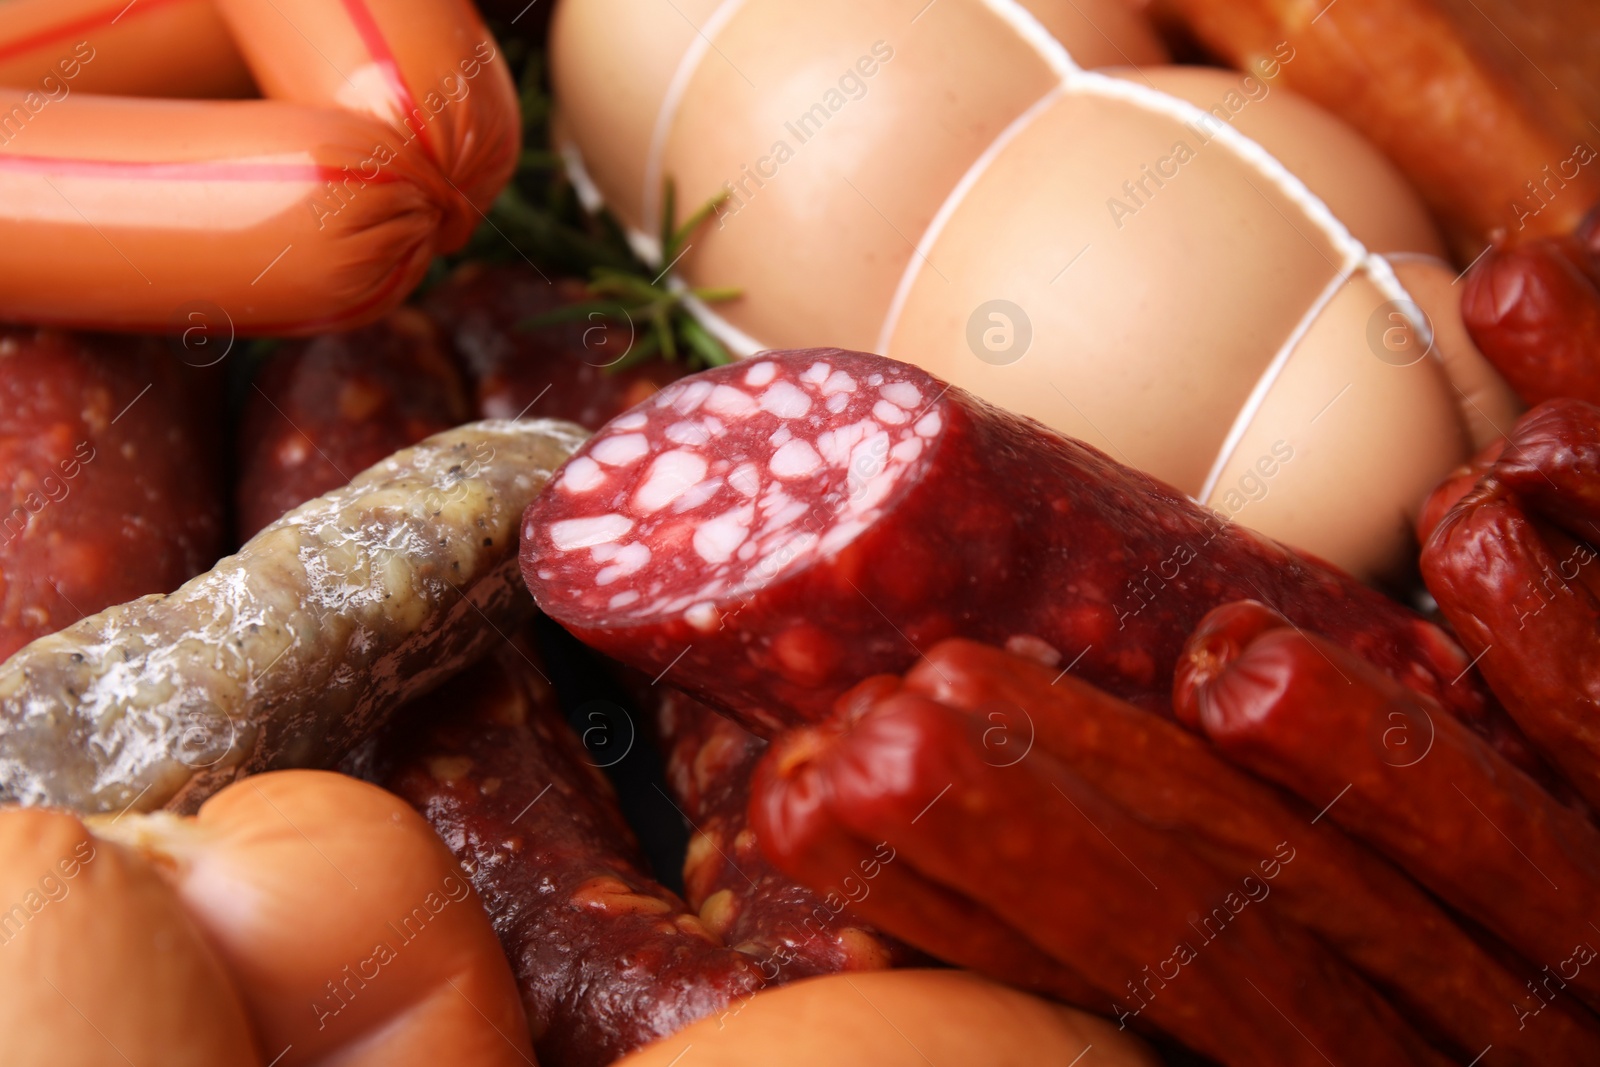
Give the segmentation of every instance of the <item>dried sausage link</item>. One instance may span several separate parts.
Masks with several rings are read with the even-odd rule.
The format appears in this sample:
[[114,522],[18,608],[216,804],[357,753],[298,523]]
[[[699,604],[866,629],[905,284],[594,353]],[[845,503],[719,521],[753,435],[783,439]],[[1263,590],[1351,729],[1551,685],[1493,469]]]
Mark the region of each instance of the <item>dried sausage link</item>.
[[99,811],[168,806],[188,810],[239,775],[284,766],[328,766],[375,729],[404,701],[431,689],[500,640],[497,632],[526,618],[533,608],[516,574],[517,517],[585,435],[567,423],[490,421],[451,430],[382,461],[346,486],[299,507],[265,529],[235,554],[172,593],[116,606],[30,644],[0,667],[0,800]]

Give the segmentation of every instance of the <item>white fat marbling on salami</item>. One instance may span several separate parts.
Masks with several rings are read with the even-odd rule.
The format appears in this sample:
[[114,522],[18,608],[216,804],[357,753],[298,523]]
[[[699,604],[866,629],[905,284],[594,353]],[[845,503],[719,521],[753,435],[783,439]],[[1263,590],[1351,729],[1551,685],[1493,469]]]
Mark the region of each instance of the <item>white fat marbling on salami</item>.
[[674,513],[680,513],[697,507],[709,500],[724,483],[722,478],[713,477],[696,484],[686,491],[673,502],[672,506]]
[[718,385],[713,388],[704,405],[705,410],[721,415],[734,416],[745,414],[756,408],[755,402],[747,392],[727,385]]
[[577,458],[566,466],[559,484],[562,491],[578,493],[590,491],[604,484],[606,479],[603,469],[589,455]]
[[707,461],[697,452],[686,449],[676,449],[657,456],[649,465],[646,479],[633,494],[633,504],[639,510],[647,514],[661,509],[676,501],[686,490],[705,479],[708,469]]
[[647,545],[637,542],[619,547],[613,556],[614,563],[601,569],[595,579],[597,585],[608,585],[620,578],[636,573],[649,563],[653,555]]
[[755,497],[761,488],[761,477],[754,463],[743,463],[732,470],[728,476],[727,483],[745,497]]
[[700,424],[691,422],[677,422],[666,428],[665,437],[674,443],[682,445],[703,445],[707,440],[708,434]]
[[589,457],[601,464],[616,467],[631,464],[646,455],[649,450],[649,444],[645,435],[634,433],[625,433],[613,436],[609,436],[598,442],[595,447],[588,452]]
[[909,410],[915,409],[922,401],[922,395],[920,391],[913,383],[905,382],[892,382],[880,387],[880,394],[887,400],[899,407]]
[[839,370],[829,375],[822,386],[822,396],[831,397],[841,393],[853,393],[858,388],[855,379],[845,371]]
[[916,481],[918,467],[929,462],[945,424],[938,402],[938,383],[913,366],[831,350],[826,353],[776,353],[688,378],[597,434],[570,465],[572,491],[546,496],[530,511],[529,536],[545,596],[626,622],[672,615],[707,633],[721,626],[724,608],[749,589],[773,581],[846,548],[879,520],[898,489]]
[[900,425],[908,421],[912,417],[898,406],[886,400],[880,400],[874,405],[873,414],[879,421],[888,425]]
[[693,545],[696,551],[705,562],[714,564],[726,562],[750,537],[750,526],[754,516],[754,510],[748,506],[730,511],[703,524],[694,532]]
[[552,524],[548,531],[552,543],[562,551],[569,551],[614,542],[632,529],[634,525],[632,521],[624,516],[615,513],[598,516],[566,520]]
[[761,408],[783,419],[798,419],[807,414],[811,407],[811,399],[807,392],[788,382],[780,380],[769,387],[761,396],[759,402]]
[[787,441],[774,454],[769,464],[770,471],[777,477],[787,479],[797,479],[811,474],[822,465],[822,458],[813,447],[802,440]]

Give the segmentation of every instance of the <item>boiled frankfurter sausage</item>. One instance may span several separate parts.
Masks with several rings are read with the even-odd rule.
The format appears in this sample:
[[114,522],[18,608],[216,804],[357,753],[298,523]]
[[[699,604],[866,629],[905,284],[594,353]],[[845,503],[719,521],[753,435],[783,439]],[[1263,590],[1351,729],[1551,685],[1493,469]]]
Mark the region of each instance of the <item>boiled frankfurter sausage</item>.
[[455,0],[341,0],[336,4],[233,0],[219,8],[268,101],[173,101],[47,92],[29,82],[39,59],[30,50],[20,87],[0,89],[0,275],[0,318],[98,328],[173,332],[189,327],[189,313],[203,310],[214,326],[260,334],[297,335],[366,324],[400,304],[435,256],[461,246],[515,166],[521,137],[517,101],[504,58],[469,4]]
[[[242,97],[252,95],[253,87],[249,73],[212,0],[145,0],[131,5],[125,0],[10,0],[0,6],[0,84],[36,90],[41,108],[74,92],[181,98]],[[17,127],[5,128],[5,118],[0,116],[0,133],[16,137]],[[30,107],[26,115],[38,114]]]
[[[463,244],[514,169],[521,147],[521,125],[517,94],[506,61],[472,4],[464,0],[215,0],[264,96],[277,100],[343,110],[373,118],[386,129],[384,142],[395,155],[416,155],[438,169],[449,191],[438,203],[444,212],[437,246],[448,253]],[[360,195],[362,181],[336,180],[321,210],[337,213],[345,202]]]

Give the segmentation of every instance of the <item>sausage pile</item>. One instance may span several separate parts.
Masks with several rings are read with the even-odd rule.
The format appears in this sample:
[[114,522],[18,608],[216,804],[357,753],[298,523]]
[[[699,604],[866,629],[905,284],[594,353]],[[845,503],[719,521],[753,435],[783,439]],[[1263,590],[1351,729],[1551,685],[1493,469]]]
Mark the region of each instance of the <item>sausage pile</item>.
[[[586,440],[527,511],[522,530],[523,572],[540,608],[584,641],[773,739],[770,748],[726,725],[692,746],[694,767],[756,763],[747,827],[771,865],[922,952],[1094,1010],[1228,1064],[1466,1062],[1490,1049],[1496,1063],[1584,1062],[1600,1052],[1589,921],[1600,886],[1600,839],[1586,806],[1598,787],[1589,723],[1596,641],[1594,480],[1600,469],[1600,410],[1575,399],[1542,405],[1429,506],[1424,573],[1460,638],[1320,563],[1226,523],[1152,480],[901,363],[836,349],[769,353],[676,382]],[[690,854],[690,886],[730,861],[728,830],[704,834],[720,856]]]
[[[773,352],[687,376],[673,363],[616,366],[628,342],[559,313],[587,299],[583,284],[516,265],[464,262],[411,306],[394,307],[440,249],[457,246],[508,175],[517,144],[511,81],[482,24],[445,1],[213,0],[109,8],[98,0],[0,5],[0,85],[47,76],[84,91],[45,98],[53,121],[0,137],[0,275],[23,279],[0,303],[40,321],[83,323],[64,272],[84,272],[109,295],[91,324],[162,329],[191,302],[256,332],[295,334],[251,374],[173,341],[6,327],[0,338],[0,892],[0,1062],[93,1061],[107,1040],[144,1061],[368,1065],[447,1061],[599,1067],[635,1053],[666,1065],[780,1009],[827,1028],[839,1002],[913,988],[952,1017],[993,1007],[1018,1024],[989,1042],[1024,1062],[1072,1062],[1080,1041],[1144,1065],[1160,1050],[1225,1065],[1600,1063],[1600,302],[1600,213],[1569,234],[1491,250],[1464,278],[1464,325],[1532,410],[1430,496],[1418,527],[1426,613],[1237,525],[1146,475],[901,362],[836,348]],[[627,694],[640,752],[621,770],[594,759],[567,675],[574,638],[595,652],[610,691]],[[45,171],[68,162],[63,201],[137,178],[145,206],[116,221],[41,209]],[[683,855],[655,864],[630,819],[638,783],[685,828]],[[283,242],[300,253],[251,279],[226,273]],[[252,225],[197,225],[195,190]],[[78,1011],[65,1037],[29,1021],[62,1015],[60,999]],[[130,969],[148,980],[137,996],[107,980]]]

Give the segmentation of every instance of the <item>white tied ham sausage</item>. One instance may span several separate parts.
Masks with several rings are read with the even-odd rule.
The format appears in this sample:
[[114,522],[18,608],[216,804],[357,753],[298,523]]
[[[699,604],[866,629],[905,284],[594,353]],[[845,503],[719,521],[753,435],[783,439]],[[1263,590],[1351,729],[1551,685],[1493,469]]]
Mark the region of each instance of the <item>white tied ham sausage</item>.
[[656,255],[665,178],[685,205],[724,195],[718,218],[673,268],[682,284],[738,284],[745,299],[698,313],[736,351],[833,344],[916,362],[946,380],[1092,444],[1239,521],[1373,578],[1399,566],[1410,544],[1409,521],[1425,491],[1515,412],[1515,403],[1456,329],[1451,269],[1419,201],[1390,166],[1346,127],[1274,84],[1294,49],[1261,56],[1250,75],[1169,66],[1150,28],[1115,0],[818,0],[800,17],[778,0],[563,0],[553,31],[553,71],[564,120],[562,149],[587,199],[615,211],[644,255]]

